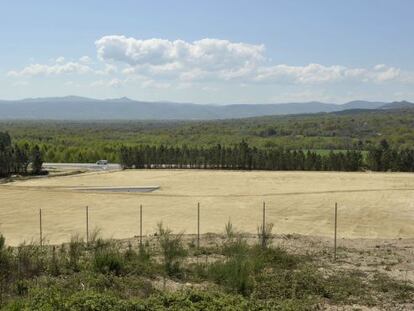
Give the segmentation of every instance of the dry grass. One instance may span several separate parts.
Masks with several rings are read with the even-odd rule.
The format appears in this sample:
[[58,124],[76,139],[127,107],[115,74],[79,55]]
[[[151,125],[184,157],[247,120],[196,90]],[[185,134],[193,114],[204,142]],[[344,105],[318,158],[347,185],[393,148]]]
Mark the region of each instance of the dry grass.
[[[333,206],[336,201],[339,205],[338,237],[357,238],[405,238],[414,236],[414,175],[407,173],[281,172],[210,171],[206,170],[133,170],[127,171],[96,173],[19,181],[0,186],[0,230],[12,245],[38,238],[38,209],[43,208],[43,225],[45,238],[51,243],[68,241],[74,233],[85,233],[85,205],[89,206],[90,228],[99,227],[105,237],[125,238],[137,235],[139,231],[139,204],[144,205],[144,234],[152,234],[157,223],[162,221],[176,232],[194,233],[196,229],[196,203],[201,202],[201,232],[222,232],[224,223],[230,218],[239,230],[255,233],[261,220],[262,200],[267,202],[267,221],[275,223],[274,233],[296,233],[310,235],[331,236],[333,229]],[[67,188],[81,186],[148,186],[159,185],[161,189],[152,193],[100,193],[76,192]]]

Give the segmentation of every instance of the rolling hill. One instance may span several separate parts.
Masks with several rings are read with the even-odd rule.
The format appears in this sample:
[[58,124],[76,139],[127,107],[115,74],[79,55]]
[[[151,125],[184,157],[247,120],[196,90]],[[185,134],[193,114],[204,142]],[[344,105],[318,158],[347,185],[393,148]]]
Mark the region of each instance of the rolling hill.
[[149,102],[132,100],[128,98],[107,99],[103,100],[72,96],[54,98],[39,98],[19,100],[0,100],[0,119],[26,119],[37,120],[41,119],[62,120],[180,120],[207,120],[240,118],[271,115],[279,115],[298,114],[341,111],[351,109],[388,109],[414,107],[414,104],[407,102],[395,102],[391,103],[360,101],[354,101],[342,105],[318,102],[275,104],[258,104],[206,105],[187,103],[161,102]]

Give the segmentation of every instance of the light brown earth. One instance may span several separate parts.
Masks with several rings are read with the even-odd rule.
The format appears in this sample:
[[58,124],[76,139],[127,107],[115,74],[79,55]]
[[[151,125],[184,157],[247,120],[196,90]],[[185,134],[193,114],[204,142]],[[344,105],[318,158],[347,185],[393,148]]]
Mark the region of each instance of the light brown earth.
[[[316,236],[332,237],[334,204],[338,201],[338,238],[374,238],[379,239],[414,238],[414,174],[404,173],[377,173],[311,172],[260,172],[197,170],[128,170],[113,172],[96,172],[77,175],[33,179],[0,185],[0,232],[4,234],[9,244],[15,245],[23,241],[39,240],[39,208],[43,210],[43,231],[48,243],[57,243],[69,240],[71,235],[78,233],[84,236],[85,228],[85,206],[89,206],[90,228],[100,228],[104,237],[126,238],[139,234],[139,204],[143,205],[143,234],[152,234],[158,221],[162,221],[173,230],[191,233],[196,232],[197,202],[201,203],[201,232],[223,232],[224,224],[230,219],[239,230],[255,233],[262,218],[262,201],[267,203],[267,222],[274,222],[274,232],[279,234],[294,233]],[[81,186],[160,186],[160,190],[150,193],[99,193],[75,191],[68,188]]]

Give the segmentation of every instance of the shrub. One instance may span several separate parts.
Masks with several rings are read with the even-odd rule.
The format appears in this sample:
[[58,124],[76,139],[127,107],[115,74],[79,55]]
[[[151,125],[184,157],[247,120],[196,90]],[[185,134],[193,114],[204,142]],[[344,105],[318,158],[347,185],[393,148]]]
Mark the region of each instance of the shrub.
[[212,264],[208,269],[208,273],[209,277],[217,283],[224,286],[233,291],[246,296],[246,295],[250,294],[253,289],[254,284],[252,276],[252,266],[251,261],[239,256],[231,258],[224,262],[217,262]]
[[339,303],[337,302],[346,303],[362,303],[371,305],[373,302],[372,296],[368,289],[370,285],[365,282],[366,278],[366,275],[360,272],[356,271],[338,271],[333,275],[329,276],[325,281],[324,287],[325,289],[324,297],[329,298],[332,302]]
[[139,250],[138,252],[134,251],[130,244],[127,250],[124,254],[125,270],[135,275],[141,275],[152,276],[155,274],[160,272],[159,266],[152,260],[152,256],[149,245],[148,240],[144,245],[140,246]]
[[372,282],[374,289],[382,293],[389,299],[393,301],[403,302],[412,302],[414,299],[414,286],[410,283],[404,281],[396,280],[391,278],[387,275],[383,273],[376,273]]
[[183,246],[182,237],[182,233],[175,235],[173,235],[171,230],[167,228],[164,228],[162,223],[158,224],[157,238],[161,248],[164,266],[165,271],[166,275],[173,276],[179,276],[181,270],[181,266],[182,260],[187,254],[187,253]]
[[49,263],[48,272],[53,276],[57,276],[61,274],[62,270],[62,263],[60,259],[60,257],[56,250],[56,248],[54,245],[52,248],[52,256],[50,259]]
[[303,267],[298,270],[291,271],[282,269],[271,271],[263,271],[256,279],[256,286],[252,296],[256,299],[263,300],[273,299],[279,301],[302,299],[312,297],[320,297],[324,295],[323,277],[316,271],[308,267]]
[[69,268],[76,272],[79,272],[81,268],[80,267],[80,260],[83,253],[85,249],[85,244],[82,238],[81,238],[77,235],[71,237],[71,240],[68,247],[68,257],[69,255],[68,266]]
[[262,226],[264,225],[260,225],[257,229],[258,238],[260,242],[263,249],[268,248],[271,243],[273,237],[272,233],[273,227],[274,226],[273,223],[266,223],[264,227]]
[[277,269],[287,269],[289,270],[297,268],[300,263],[304,263],[310,260],[310,258],[299,255],[295,255],[289,254],[283,248],[277,247],[271,247],[264,249],[257,247],[253,247],[251,250],[252,254],[251,256],[256,259],[259,265],[265,265]]
[[118,249],[115,246],[111,245],[109,246],[101,247],[95,250],[93,260],[93,265],[95,270],[103,274],[112,273],[116,275],[120,275],[124,269],[124,260]]
[[239,235],[236,236],[232,230],[230,221],[226,226],[227,237],[228,237],[223,246],[223,254],[228,258],[223,262],[218,261],[212,264],[208,269],[208,276],[217,283],[226,287],[232,291],[245,295],[247,295],[252,291],[253,285],[253,281],[252,274],[254,270],[254,265],[253,260],[249,255],[249,247],[246,241]]
[[122,300],[118,299],[112,295],[107,293],[103,294],[98,293],[89,291],[85,291],[76,293],[69,298],[65,304],[66,310],[71,310],[94,311],[107,311],[126,310],[126,304]]
[[6,247],[5,243],[5,239],[2,234],[1,236],[0,234],[0,308],[3,304],[3,298],[5,293],[8,289],[9,282],[12,277],[12,273],[14,269],[13,264],[13,259],[11,250]]
[[16,257],[18,268],[18,279],[31,278],[39,275],[47,270],[46,252],[42,250],[40,246],[33,244],[21,244],[17,249],[17,253]]

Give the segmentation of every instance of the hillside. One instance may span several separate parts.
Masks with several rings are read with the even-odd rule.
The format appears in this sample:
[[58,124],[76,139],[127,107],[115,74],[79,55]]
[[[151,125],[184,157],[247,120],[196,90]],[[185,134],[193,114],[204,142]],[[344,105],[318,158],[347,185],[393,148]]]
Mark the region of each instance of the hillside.
[[[401,108],[401,103],[394,103],[355,101],[340,105],[329,103],[314,102],[275,104],[255,104],[205,105],[186,103],[160,102],[149,102],[132,100],[127,98],[109,99],[102,100],[71,96],[56,98],[40,98],[9,101],[0,101],[0,119],[24,119],[37,120],[41,119],[60,120],[206,120],[253,117],[257,116],[299,114],[342,111],[349,109],[379,109],[383,107],[387,109]],[[414,105],[404,101],[403,107]]]
[[328,113],[276,116],[268,116],[238,119],[199,121],[128,121],[124,120],[112,121],[66,121],[6,120],[0,121],[0,131],[8,131],[18,144],[39,144],[47,162],[94,162],[99,159],[105,158],[113,162],[118,161],[118,153],[120,145],[132,146],[142,144],[178,146],[214,146],[218,144],[229,146],[240,143],[244,139],[251,147],[264,148],[284,147],[290,149],[335,150],[347,150],[351,149],[366,150],[385,139],[396,148],[411,148],[414,144],[414,109],[356,110]]

